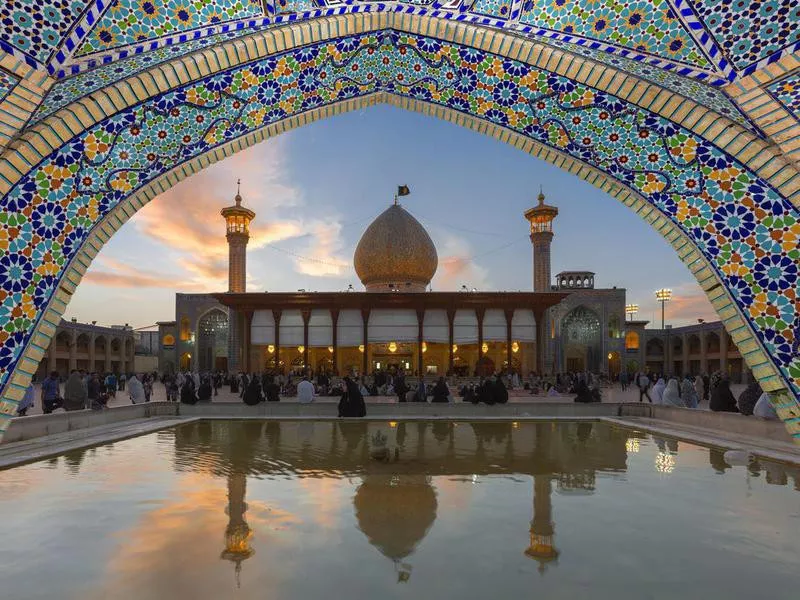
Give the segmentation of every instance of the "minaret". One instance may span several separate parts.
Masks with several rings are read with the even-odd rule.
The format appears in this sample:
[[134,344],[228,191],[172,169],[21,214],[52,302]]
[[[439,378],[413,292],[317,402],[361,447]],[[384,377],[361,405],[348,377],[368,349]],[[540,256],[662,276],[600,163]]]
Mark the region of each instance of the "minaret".
[[240,180],[237,180],[237,194],[235,198],[235,205],[222,209],[221,214],[226,219],[227,233],[226,237],[229,245],[229,293],[246,293],[246,249],[249,239],[249,225],[255,216],[254,212],[242,206],[242,198],[240,194]]
[[533,248],[533,284],[534,292],[548,292],[551,288],[551,269],[550,248],[553,237],[552,222],[558,214],[558,208],[544,204],[545,197],[540,189],[537,206],[526,211],[524,216],[530,223],[530,237]]

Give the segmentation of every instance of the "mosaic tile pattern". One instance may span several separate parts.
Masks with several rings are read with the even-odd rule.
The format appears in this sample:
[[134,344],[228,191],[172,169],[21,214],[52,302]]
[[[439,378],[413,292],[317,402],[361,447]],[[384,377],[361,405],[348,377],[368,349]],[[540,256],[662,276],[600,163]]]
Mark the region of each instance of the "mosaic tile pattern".
[[390,31],[344,38],[301,48],[219,73],[116,114],[66,143],[17,183],[0,202],[0,385],[6,383],[67,265],[97,223],[127,196],[172,168],[211,149],[288,116],[381,90],[441,105],[503,126],[595,167],[641,195],[683,231],[714,268],[777,367],[800,398],[800,356],[797,337],[798,317],[797,287],[800,258],[800,214],[785,198],[722,150],[665,119],[629,105],[615,96],[575,83],[566,78],[478,50],[423,37]]
[[624,47],[646,54],[660,56],[673,61],[705,69],[714,69],[712,65],[673,11],[667,0],[593,0],[578,2],[567,0],[525,0],[520,21],[527,24],[567,34],[574,35]]
[[4,0],[0,5],[0,38],[11,46],[40,63],[46,63],[59,46],[71,27],[76,23],[93,0]]
[[92,29],[75,56],[83,56],[124,46],[170,34],[176,33],[235,20],[258,16],[263,14],[260,0],[115,0]]
[[471,11],[481,14],[493,16],[500,18],[506,19],[510,18],[512,5],[513,4],[512,0],[475,0],[471,7]]
[[280,14],[299,12],[313,9],[318,7],[313,0],[275,0],[275,5],[276,11]]
[[7,94],[10,93],[13,88],[18,82],[18,78],[12,75],[1,69],[0,70],[0,103],[4,100]]
[[768,89],[773,96],[786,107],[786,109],[798,119],[800,119],[800,71],[796,71],[788,77],[776,83],[771,84]]
[[691,0],[689,4],[703,23],[709,35],[716,40],[718,45],[731,63],[740,71],[797,42],[800,37],[800,2],[794,0]]
[[204,48],[238,37],[252,33],[252,30],[240,30],[192,40],[179,45],[168,46],[97,67],[90,71],[57,81],[52,87],[32,118],[32,122],[36,122],[46,117],[74,101],[106,86],[159,64]]
[[724,91],[691,78],[635,60],[618,55],[580,45],[551,38],[538,40],[539,41],[624,71],[661,86],[710,108],[722,115],[726,116],[749,129],[755,128]]

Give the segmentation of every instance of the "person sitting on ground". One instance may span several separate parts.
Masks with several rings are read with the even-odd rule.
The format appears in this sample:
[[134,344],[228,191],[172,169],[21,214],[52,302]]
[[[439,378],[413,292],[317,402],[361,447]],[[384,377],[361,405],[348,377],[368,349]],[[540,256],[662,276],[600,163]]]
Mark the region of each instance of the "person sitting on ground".
[[547,392],[547,396],[550,397],[560,397],[560,395],[555,385],[552,386],[550,386]]
[[338,407],[338,411],[339,417],[347,418],[362,417],[366,416],[366,408],[364,400],[358,385],[349,376],[345,376],[344,379],[345,390],[342,394]]
[[265,398],[267,402],[276,402],[280,401],[280,386],[275,380],[275,376],[270,376],[266,387],[264,391]]
[[491,379],[481,380],[477,390],[478,403],[484,403],[488,405],[494,405],[495,401],[493,391],[493,384]]
[[687,374],[681,385],[681,398],[684,404],[688,408],[697,408],[698,402],[698,395],[691,375]]
[[662,397],[662,404],[670,406],[683,407],[684,405],[680,396],[680,391],[677,379],[675,377],[671,377],[664,390]]
[[780,420],[775,409],[770,400],[770,397],[768,393],[764,392],[757,401],[753,411],[753,415],[759,418],[767,420]]
[[505,384],[502,377],[497,377],[495,382],[493,386],[492,393],[494,400],[494,404],[504,404],[508,402],[509,395]]
[[576,395],[574,402],[579,403],[592,403],[594,400],[591,391],[588,386],[583,380],[579,380],[574,387],[574,391]]
[[254,376],[249,379],[247,388],[244,390],[243,399],[244,403],[250,406],[254,406],[263,401],[260,378]]
[[450,394],[449,389],[445,381],[444,377],[440,377],[434,387],[432,391],[432,403],[447,403],[449,394]]
[[717,412],[739,412],[737,407],[736,400],[731,391],[729,385],[729,381],[727,377],[722,377],[713,388],[710,397],[710,410]]
[[737,405],[740,413],[744,415],[752,415],[756,404],[761,396],[763,392],[758,382],[754,382],[749,384],[745,390],[740,394]]
[[314,386],[306,375],[297,387],[297,397],[299,403],[310,403],[314,401],[315,391]]
[[69,411],[85,410],[87,404],[87,390],[78,370],[72,370],[65,386],[64,401],[64,410]]

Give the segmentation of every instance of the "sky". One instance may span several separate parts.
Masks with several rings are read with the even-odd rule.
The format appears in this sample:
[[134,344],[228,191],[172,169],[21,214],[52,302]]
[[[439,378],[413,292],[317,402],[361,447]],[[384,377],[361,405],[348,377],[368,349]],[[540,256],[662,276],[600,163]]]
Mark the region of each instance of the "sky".
[[541,185],[548,203],[559,208],[551,254],[553,275],[563,270],[595,271],[595,287],[626,287],[628,302],[641,306],[637,317],[660,327],[660,309],[653,290],[669,286],[674,298],[666,307],[666,321],[676,326],[717,319],[709,301],[668,243],[642,219],[614,198],[570,174],[499,141],[436,118],[388,106],[375,106],[320,121],[272,138],[209,167],[157,197],[132,217],[95,258],[67,309],[65,317],[107,325],[128,323],[137,329],[175,318],[175,292],[219,292],[227,290],[227,244],[220,209],[233,203],[239,177],[244,204],[256,212],[248,248],[248,291],[340,291],[352,284],[355,289],[363,289],[352,267],[353,252],[361,235],[371,221],[391,204],[397,185],[408,184],[412,193],[401,202],[427,229],[438,250],[440,265],[432,284],[434,291],[458,290],[463,285],[483,291],[532,290],[532,251],[524,211],[534,205]]

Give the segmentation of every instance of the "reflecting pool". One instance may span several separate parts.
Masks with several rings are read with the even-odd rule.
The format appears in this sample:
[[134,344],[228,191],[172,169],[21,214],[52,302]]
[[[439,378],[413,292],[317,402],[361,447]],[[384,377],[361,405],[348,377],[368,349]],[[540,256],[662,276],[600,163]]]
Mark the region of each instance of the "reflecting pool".
[[534,598],[798,598],[800,578],[800,469],[762,461],[730,466],[743,461],[724,452],[598,423],[249,421],[198,422],[0,472],[0,502],[5,518],[0,547],[0,597],[12,599],[225,599]]

